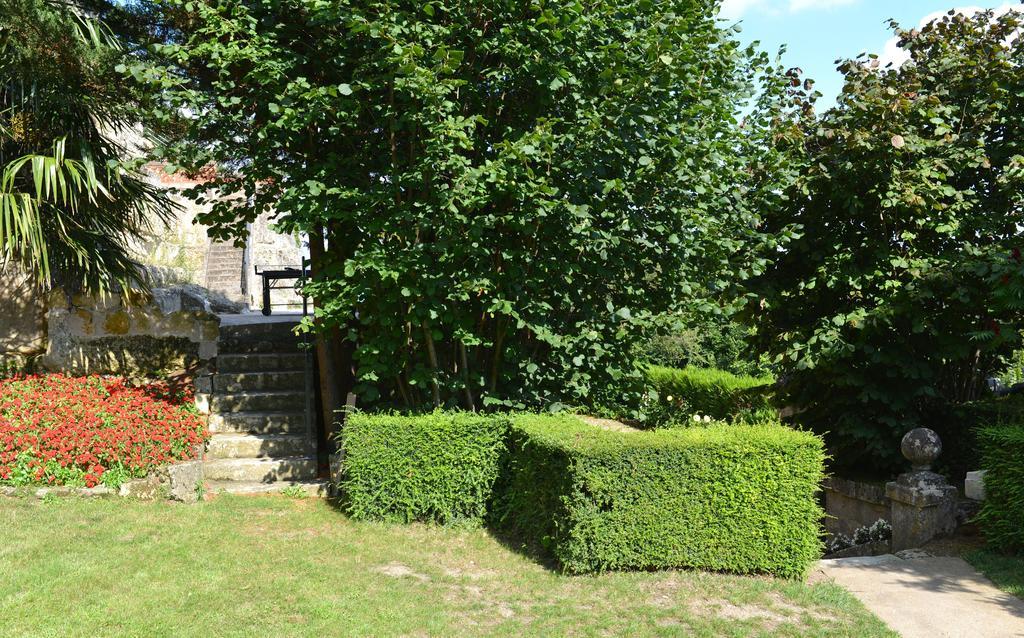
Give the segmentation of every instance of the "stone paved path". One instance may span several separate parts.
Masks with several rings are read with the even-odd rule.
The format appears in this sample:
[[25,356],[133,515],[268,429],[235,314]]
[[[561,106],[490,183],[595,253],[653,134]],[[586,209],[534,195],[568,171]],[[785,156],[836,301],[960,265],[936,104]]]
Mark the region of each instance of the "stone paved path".
[[986,638],[1024,637],[1024,601],[1001,591],[965,561],[957,557],[911,557],[906,559],[893,555],[875,557],[825,560],[819,562],[817,578],[825,577],[848,589],[870,610],[905,638],[969,637]]

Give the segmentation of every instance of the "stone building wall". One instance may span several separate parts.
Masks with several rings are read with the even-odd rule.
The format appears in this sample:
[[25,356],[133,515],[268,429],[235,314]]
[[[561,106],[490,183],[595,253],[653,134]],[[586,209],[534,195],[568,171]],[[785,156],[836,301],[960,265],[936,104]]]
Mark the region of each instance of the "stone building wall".
[[[304,253],[302,242],[297,237],[275,231],[273,214],[263,213],[250,227],[250,233],[244,253],[245,259],[235,282],[225,282],[221,276],[211,279],[209,261],[211,246],[206,227],[196,222],[197,216],[209,210],[210,205],[200,205],[183,195],[184,190],[202,183],[178,173],[168,174],[160,164],[152,164],[147,167],[151,182],[168,190],[172,199],[180,206],[170,224],[156,223],[151,238],[138,248],[140,260],[154,269],[163,284],[192,283],[216,289],[231,299],[240,299],[253,310],[259,309],[262,302],[262,279],[255,274],[255,267],[301,266]],[[297,309],[301,307],[301,298],[289,289],[274,292],[272,298],[276,309]]]
[[[262,303],[262,278],[255,274],[255,266],[260,268],[301,267],[305,252],[303,243],[299,237],[278,232],[274,228],[272,216],[268,213],[263,213],[251,226],[248,255],[251,265],[247,270],[250,307],[254,309],[260,308]],[[302,297],[293,290],[294,281],[282,281],[278,284],[289,288],[273,291],[271,297],[275,312],[281,310],[288,311],[301,310]]]

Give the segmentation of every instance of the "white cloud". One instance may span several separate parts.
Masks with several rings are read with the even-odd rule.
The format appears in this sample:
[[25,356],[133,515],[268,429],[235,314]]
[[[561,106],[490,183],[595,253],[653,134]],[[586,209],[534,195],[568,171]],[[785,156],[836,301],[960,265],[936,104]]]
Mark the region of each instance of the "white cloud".
[[[894,36],[885,43],[879,57],[879,62],[883,69],[886,65],[901,66],[909,57],[909,53],[898,46],[899,38]],[[940,10],[926,15],[919,21],[918,28],[922,28],[934,21],[939,19],[948,14],[949,10]],[[1005,3],[993,9],[996,16],[1001,15],[1015,9],[1020,10],[1021,4]],[[968,16],[987,9],[976,6],[966,6],[951,9],[957,13]]]
[[830,9],[841,6],[853,4],[859,0],[790,0],[789,5],[790,12],[795,12],[810,9]]

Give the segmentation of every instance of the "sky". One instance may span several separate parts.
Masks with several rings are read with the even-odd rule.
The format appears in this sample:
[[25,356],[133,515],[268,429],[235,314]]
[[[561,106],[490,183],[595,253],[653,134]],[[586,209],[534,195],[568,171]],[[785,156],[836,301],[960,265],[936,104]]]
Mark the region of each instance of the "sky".
[[800,67],[806,76],[815,80],[815,88],[823,94],[818,107],[832,106],[841,88],[841,76],[835,69],[835,59],[852,58],[862,52],[877,53],[887,61],[899,54],[887,22],[891,17],[905,27],[916,27],[955,8],[969,12],[982,9],[1024,9],[1024,5],[1019,2],[972,0],[872,0],[723,0],[720,17],[740,24],[742,30],[738,37],[744,42],[760,41],[762,49],[774,54],[783,43],[788,47],[783,60],[787,67]]

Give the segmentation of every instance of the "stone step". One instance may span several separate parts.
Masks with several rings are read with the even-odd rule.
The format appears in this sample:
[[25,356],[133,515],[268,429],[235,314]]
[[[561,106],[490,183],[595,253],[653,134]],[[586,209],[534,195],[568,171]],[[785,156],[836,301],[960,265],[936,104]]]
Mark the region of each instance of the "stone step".
[[306,432],[306,416],[304,412],[232,412],[234,413],[210,414],[208,427],[211,433],[265,434],[301,434]]
[[302,353],[294,354],[257,354],[219,355],[216,360],[216,366],[219,373],[269,372],[285,372],[305,370],[307,354]]
[[317,478],[318,464],[315,457],[307,456],[294,456],[296,457],[249,459],[212,459],[204,462],[204,475],[208,481],[238,481],[268,483],[279,481],[305,481]]
[[301,352],[301,344],[305,343],[306,339],[295,334],[294,329],[298,322],[287,321],[270,323],[221,326],[218,341],[218,352],[225,354],[288,354]]
[[291,495],[297,493],[309,497],[325,497],[329,495],[329,481],[308,480],[310,481],[278,481],[270,483],[243,481],[206,481],[207,494],[214,495],[222,493],[244,495],[273,494],[287,491]]
[[227,275],[240,276],[243,274],[242,263],[213,263],[211,262],[207,269],[207,275],[211,277]]
[[240,273],[232,273],[234,274],[229,274],[210,276],[207,279],[210,285],[224,285],[241,286],[243,279]]
[[236,459],[292,457],[308,455],[312,454],[311,442],[306,435],[271,434],[267,435],[239,434],[215,434],[208,443],[206,453],[206,459]]
[[306,396],[304,392],[248,392],[243,394],[214,394],[208,397],[209,412],[213,414],[232,412],[283,412],[304,410],[306,406]]
[[304,371],[293,371],[291,372],[267,372],[219,373],[214,375],[212,381],[213,393],[243,393],[253,391],[306,391],[306,375]]

